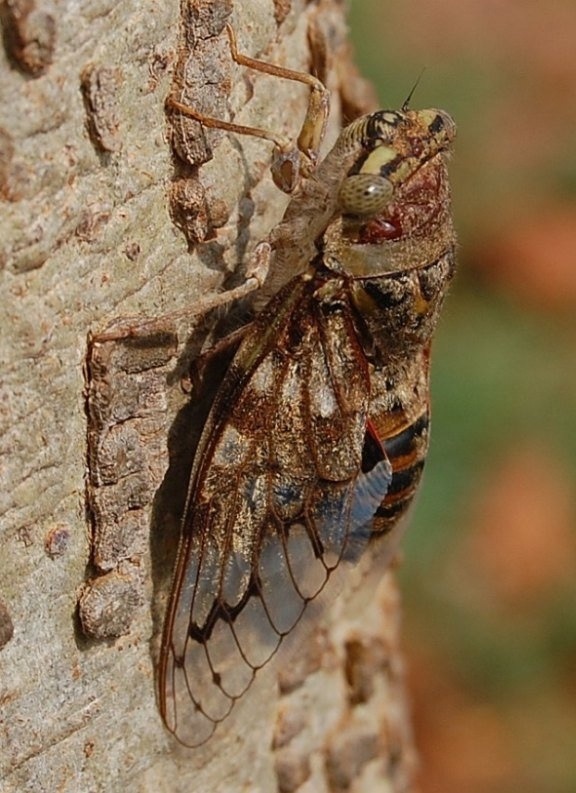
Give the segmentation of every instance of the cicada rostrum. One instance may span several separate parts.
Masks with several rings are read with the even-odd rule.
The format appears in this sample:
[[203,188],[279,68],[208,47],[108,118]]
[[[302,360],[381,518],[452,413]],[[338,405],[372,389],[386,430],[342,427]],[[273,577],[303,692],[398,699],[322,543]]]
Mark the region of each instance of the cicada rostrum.
[[[293,195],[281,222],[257,249],[256,262],[266,261],[267,275],[256,301],[257,313],[243,331],[242,339],[214,399],[194,460],[170,603],[164,628],[159,675],[160,712],[168,728],[184,745],[193,746],[206,742],[290,633],[342,562],[357,560],[365,549],[389,534],[409,505],[419,483],[428,445],[430,344],[455,263],[455,236],[451,219],[447,159],[456,131],[451,117],[441,110],[381,110],[356,119],[342,131],[331,151],[318,165],[315,157],[323,135],[328,103],[325,89],[312,78],[239,56],[230,30],[234,59],[249,66],[311,84],[310,109],[295,151],[277,141],[275,182]],[[185,113],[211,126],[275,139],[267,133],[207,118],[172,100],[171,111]]]

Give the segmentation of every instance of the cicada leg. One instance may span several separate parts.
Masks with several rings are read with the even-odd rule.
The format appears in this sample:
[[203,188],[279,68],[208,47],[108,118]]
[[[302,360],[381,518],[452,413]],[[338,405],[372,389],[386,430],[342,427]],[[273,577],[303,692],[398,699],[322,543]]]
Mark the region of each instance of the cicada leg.
[[318,152],[324,136],[329,112],[329,92],[322,82],[310,74],[293,70],[253,58],[238,51],[236,36],[231,26],[227,24],[226,29],[229,39],[231,55],[236,63],[254,70],[284,79],[300,82],[311,88],[306,115],[296,143],[273,132],[266,129],[242,125],[208,116],[170,96],[166,102],[167,107],[194,119],[206,127],[219,129],[241,135],[246,135],[271,141],[275,147],[271,168],[272,176],[275,183],[282,191],[289,194],[297,187],[301,179],[307,177],[314,171],[318,157]]

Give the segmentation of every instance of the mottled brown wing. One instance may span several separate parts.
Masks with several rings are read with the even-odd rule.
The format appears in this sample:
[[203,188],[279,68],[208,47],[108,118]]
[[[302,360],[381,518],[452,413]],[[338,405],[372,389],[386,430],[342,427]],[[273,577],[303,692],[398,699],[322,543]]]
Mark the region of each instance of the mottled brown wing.
[[339,293],[332,281],[301,277],[288,284],[254,321],[234,359],[217,396],[201,441],[194,469],[169,612],[165,627],[160,674],[160,708],[167,726],[185,745],[194,746],[205,742],[251,684],[257,670],[267,663],[302,617],[307,605],[323,590],[332,572],[344,558],[354,559],[368,539],[370,522],[388,487],[392,470],[384,456],[366,473],[361,470],[370,389],[368,365],[354,328],[348,293],[341,285]]

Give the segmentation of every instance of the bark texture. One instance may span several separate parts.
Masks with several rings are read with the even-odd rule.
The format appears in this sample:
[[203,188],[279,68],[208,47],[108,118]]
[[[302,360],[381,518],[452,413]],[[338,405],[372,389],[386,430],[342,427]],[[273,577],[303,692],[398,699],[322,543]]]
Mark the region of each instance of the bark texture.
[[[0,55],[2,119],[0,133],[0,288],[2,293],[0,411],[0,775],[2,791],[168,791],[253,792],[408,791],[413,763],[398,649],[398,603],[391,575],[372,574],[380,583],[364,581],[361,571],[279,676],[264,674],[223,734],[193,753],[177,745],[164,730],[155,702],[154,665],[168,573],[149,536],[153,500],[169,458],[165,444],[182,400],[177,387],[167,385],[154,404],[154,423],[140,422],[129,446],[135,474],[146,474],[133,533],[122,534],[94,550],[93,523],[86,509],[86,448],[85,367],[88,333],[102,329],[114,318],[129,315],[153,316],[187,308],[197,315],[203,299],[227,281],[259,239],[280,219],[287,200],[269,180],[269,144],[213,132],[204,136],[195,123],[167,119],[163,104],[168,92],[210,114],[295,135],[308,98],[304,87],[240,69],[231,61],[222,26],[230,18],[244,52],[300,70],[314,69],[334,92],[329,144],[340,126],[342,109],[349,118],[366,109],[372,98],[350,65],[343,10],[338,0],[290,0],[125,2],[5,0],[2,6],[4,49]],[[162,357],[152,389],[155,395],[174,369]],[[190,338],[194,322],[181,322],[180,344]]]

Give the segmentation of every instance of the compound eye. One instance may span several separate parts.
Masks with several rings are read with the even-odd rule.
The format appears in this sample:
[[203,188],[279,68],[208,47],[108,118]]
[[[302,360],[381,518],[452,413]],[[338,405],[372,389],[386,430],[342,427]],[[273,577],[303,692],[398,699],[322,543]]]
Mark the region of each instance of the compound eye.
[[339,195],[340,205],[345,214],[362,215],[371,215],[380,212],[392,198],[394,188],[390,181],[379,175],[367,173],[359,173],[347,177],[341,186]]

